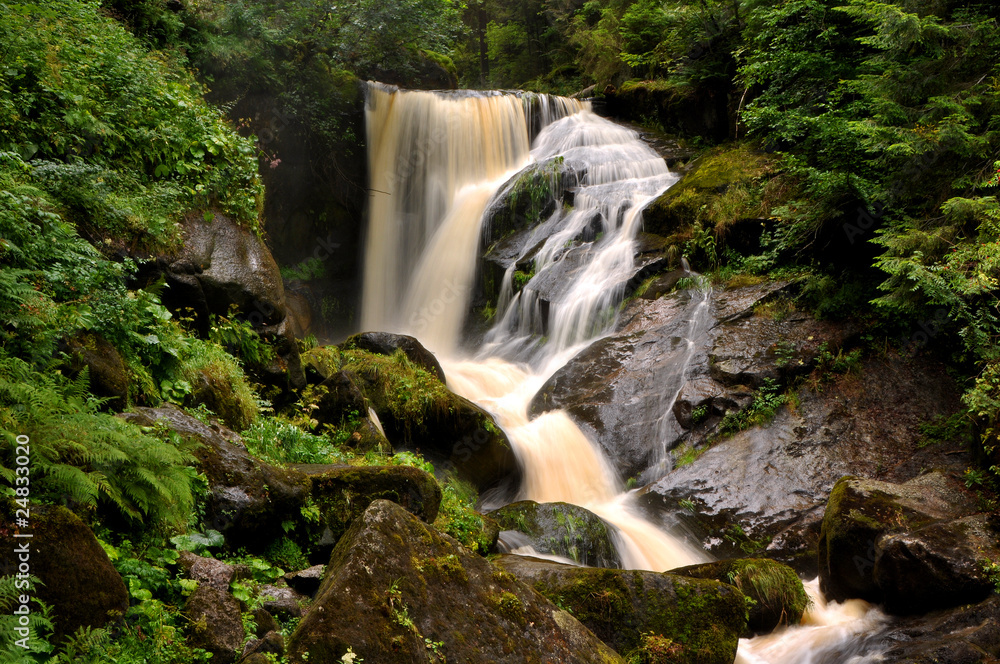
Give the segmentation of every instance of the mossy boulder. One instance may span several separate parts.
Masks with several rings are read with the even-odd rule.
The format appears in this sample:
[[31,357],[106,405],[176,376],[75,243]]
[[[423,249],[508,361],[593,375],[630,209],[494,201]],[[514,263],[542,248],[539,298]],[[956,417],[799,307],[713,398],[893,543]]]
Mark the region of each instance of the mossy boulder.
[[282,524],[288,520],[297,518],[309,495],[311,486],[308,477],[298,471],[279,468],[253,458],[246,449],[239,435],[217,424],[208,425],[172,406],[157,408],[139,408],[121,417],[141,426],[161,425],[182,436],[200,443],[193,452],[198,461],[197,467],[208,479],[209,490],[205,505],[205,526],[223,533],[230,547],[261,551],[268,543],[286,534]]
[[293,467],[308,475],[311,482],[311,494],[320,511],[321,522],[330,531],[324,534],[324,540],[336,542],[356,518],[362,515],[370,504],[376,500],[390,500],[428,523],[433,523],[437,516],[442,498],[441,488],[433,476],[420,469],[407,466],[337,466],[297,465]]
[[335,664],[349,649],[368,662],[419,663],[434,661],[433,652],[448,661],[476,664],[547,662],[611,664],[622,660],[576,620],[512,576],[459,545],[392,502],[376,501],[357,519],[335,548],[313,605],[288,641],[288,659],[295,664],[304,662],[307,651],[309,664]]
[[414,337],[384,332],[363,332],[349,338],[340,346],[345,349],[358,349],[381,355],[392,356],[397,350],[401,350],[410,361],[436,376],[441,382],[445,382],[444,372],[436,357],[429,351]]
[[489,413],[470,401],[451,392],[435,375],[411,360],[401,348],[390,355],[376,354],[355,348],[326,347],[322,352],[310,355],[310,361],[330,372],[343,372],[363,395],[366,405],[377,414],[389,442],[396,450],[413,449],[421,452],[439,468],[455,470],[459,477],[470,482],[482,491],[504,483],[516,484],[519,474],[519,466],[508,439]]
[[566,503],[539,503],[528,500],[510,504],[489,514],[504,530],[522,533],[527,536],[529,544],[539,553],[563,556],[584,565],[609,568],[621,568],[622,563],[614,544],[612,530],[600,517],[581,507]]
[[[694,161],[679,181],[656,199],[643,212],[643,229],[647,232],[669,237],[697,221],[708,227],[719,230],[739,218],[762,214],[749,189],[755,181],[770,171],[771,159],[744,146],[733,148],[714,150]],[[730,214],[733,207],[740,212],[735,218]]]
[[[55,627],[54,640],[60,641],[82,627],[99,628],[124,615],[129,605],[129,594],[123,581],[89,527],[71,511],[61,506],[31,504],[30,509],[30,527],[17,530],[14,525],[19,506],[12,501],[4,500],[0,502],[0,545],[4,553],[0,560],[0,576],[19,574],[21,562],[26,562],[32,574],[42,581],[44,585],[32,585],[29,594],[32,598],[43,601],[52,607]],[[18,533],[31,534],[31,538],[14,537]],[[30,610],[38,611],[37,605],[32,604]],[[22,555],[28,556],[27,562],[21,559]]]
[[184,614],[190,622],[187,641],[191,647],[200,648],[212,653],[212,661],[222,664],[233,664],[242,649],[245,636],[245,632],[241,618],[241,605],[229,590],[209,583],[200,583],[185,603]]
[[749,609],[748,631],[744,636],[771,632],[779,626],[798,624],[810,600],[801,581],[793,569],[775,560],[759,559],[735,559],[712,562],[675,569],[672,573],[694,578],[711,579],[735,586],[752,602]]
[[712,580],[692,578],[669,573],[577,567],[518,556],[503,556],[495,563],[566,609],[617,652],[627,654],[643,647],[643,634],[655,634],[677,645],[672,662],[707,664],[731,664],[735,656],[739,637],[747,630],[746,599],[735,587]]
[[914,531],[932,524],[961,517],[971,506],[963,503],[961,490],[956,483],[940,472],[932,472],[903,484],[897,484],[848,476],[841,478],[831,492],[822,523],[818,551],[818,558],[821,588],[829,598],[839,601],[852,597],[880,603],[885,595],[876,580],[875,568],[880,551],[879,541],[883,536]]

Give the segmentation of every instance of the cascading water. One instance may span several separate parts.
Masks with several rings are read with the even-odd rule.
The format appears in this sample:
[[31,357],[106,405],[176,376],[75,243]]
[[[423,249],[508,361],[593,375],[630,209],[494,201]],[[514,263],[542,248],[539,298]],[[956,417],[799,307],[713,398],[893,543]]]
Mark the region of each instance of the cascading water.
[[[527,404],[549,377],[589,343],[612,330],[626,284],[635,274],[634,256],[642,209],[676,180],[663,161],[632,132],[598,117],[584,104],[567,99],[494,93],[462,94],[399,91],[375,83],[370,87],[367,110],[372,194],[366,252],[362,317],[363,327],[413,334],[439,356],[451,389],[488,409],[509,437],[524,468],[521,497],[543,502],[565,501],[585,507],[613,525],[623,562],[629,568],[661,571],[709,559],[705,552],[669,535],[639,515],[601,451],[563,411],[550,411],[530,420]],[[459,356],[459,338],[474,285],[477,256],[485,209],[504,184],[527,165],[553,164],[575,175],[572,210],[559,207],[528,236],[502,285],[496,323],[474,358]],[[813,642],[834,643],[854,633],[856,607],[817,607],[812,612],[813,621],[835,626],[805,638],[800,630],[741,643],[740,659],[745,664],[812,661],[793,654]],[[679,391],[698,336],[707,330],[709,293],[693,293],[686,311],[688,329],[665,377],[664,410],[656,436],[665,437],[671,424],[669,413]],[[531,260],[535,275],[515,295],[512,285],[513,266]],[[531,132],[539,131],[531,149]]]

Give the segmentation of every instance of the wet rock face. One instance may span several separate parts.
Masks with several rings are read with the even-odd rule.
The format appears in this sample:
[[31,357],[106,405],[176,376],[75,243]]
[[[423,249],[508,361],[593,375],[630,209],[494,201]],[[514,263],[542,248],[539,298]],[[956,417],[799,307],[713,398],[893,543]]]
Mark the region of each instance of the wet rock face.
[[497,564],[544,595],[570,609],[573,615],[618,652],[630,652],[641,646],[643,635],[649,633],[661,636],[679,645],[674,662],[730,664],[735,656],[738,639],[746,627],[745,598],[735,587],[712,580],[698,579],[666,573],[577,567],[517,556],[503,556]]
[[781,296],[787,282],[770,282],[711,294],[690,290],[646,300],[668,283],[673,287],[684,274],[672,272],[651,283],[642,296],[630,303],[621,316],[617,332],[593,343],[553,375],[533,398],[528,411],[533,416],[552,409],[566,409],[587,434],[599,443],[622,477],[638,477],[643,484],[654,481],[671,469],[667,453],[683,443],[701,444],[727,411],[741,409],[753,400],[752,390],[773,381],[784,382],[814,367],[822,343],[837,349],[851,332],[848,328],[826,325],[801,314],[777,320],[754,313],[756,309]]
[[[71,511],[63,507],[30,504],[30,538],[16,538],[14,526],[18,505],[5,499],[0,502],[0,544],[4,553],[0,563],[0,575],[13,576],[23,571],[18,568],[25,555],[31,574],[42,580],[44,585],[32,585],[29,595],[50,605],[53,609],[54,641],[60,642],[81,627],[101,627],[123,616],[129,605],[129,594],[123,581],[89,527]],[[38,611],[37,604],[30,604],[31,611]],[[18,588],[18,594],[28,590]]]
[[941,366],[891,356],[867,360],[856,374],[841,376],[821,385],[821,392],[804,387],[798,391],[795,410],[783,406],[769,425],[742,431],[718,442],[688,465],[675,469],[642,490],[640,502],[653,516],[668,525],[681,523],[712,553],[723,558],[762,554],[789,564],[809,578],[818,574],[816,550],[827,499],[835,483],[844,475],[881,476],[901,482],[920,474],[922,468],[937,467],[960,473],[968,462],[967,453],[958,444],[941,444],[918,449],[920,423],[958,407],[955,390]]
[[488,514],[504,531],[514,531],[527,537],[526,543],[539,553],[563,556],[583,565],[607,568],[622,568],[622,563],[613,541],[613,529],[596,515],[581,507],[565,503],[537,503],[533,501],[518,501]]
[[209,479],[209,493],[206,503],[205,524],[222,533],[231,547],[259,551],[273,539],[284,535],[283,522],[298,515],[309,494],[310,484],[306,476],[294,470],[281,469],[253,458],[247,451],[239,436],[225,427],[206,425],[175,407],[140,408],[121,417],[142,427],[160,423],[184,437],[203,443],[192,452],[197,457],[199,470]]
[[598,443],[623,477],[634,477],[656,464],[668,450],[669,442],[658,436],[659,432],[666,430],[663,418],[670,411],[672,397],[683,381],[683,369],[678,365],[690,350],[683,339],[691,315],[700,303],[687,294],[644,303],[639,310],[625,313],[619,332],[594,342],[553,375],[540,389],[528,406],[531,417],[556,408],[566,410],[590,438]]
[[883,603],[889,612],[907,614],[918,613],[984,599],[994,588],[983,568],[984,561],[997,557],[998,525],[985,515],[962,516],[977,509],[972,501],[964,495],[960,486],[943,473],[936,471],[902,484],[896,484],[846,477],[839,481],[832,492],[824,517],[819,545],[820,578],[822,587],[829,596],[838,600],[855,597]]
[[1000,656],[1000,596],[995,595],[986,600],[971,606],[965,606],[924,617],[902,620],[893,628],[881,636],[880,661],[892,664],[955,664],[990,661]]
[[622,660],[570,615],[560,610],[525,585],[389,501],[376,501],[359,517],[334,550],[322,584],[313,605],[287,643],[290,662],[300,663],[307,651],[309,664],[335,664],[351,648],[359,657],[371,662],[427,662],[430,642],[450,661],[484,664],[540,661],[616,663]]

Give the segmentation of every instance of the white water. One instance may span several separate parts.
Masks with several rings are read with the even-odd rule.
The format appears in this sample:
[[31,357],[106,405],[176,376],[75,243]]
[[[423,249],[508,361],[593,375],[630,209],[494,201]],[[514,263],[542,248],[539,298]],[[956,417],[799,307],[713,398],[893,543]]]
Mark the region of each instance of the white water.
[[[374,84],[369,93],[368,124],[372,196],[366,254],[362,316],[363,327],[412,334],[438,355],[451,389],[490,410],[509,438],[525,470],[520,497],[543,502],[565,501],[587,508],[618,529],[620,554],[627,568],[661,571],[710,559],[706,553],[665,532],[641,516],[602,452],[563,411],[551,411],[529,420],[528,403],[546,380],[585,346],[614,327],[616,309],[634,269],[635,240],[644,206],[676,180],[663,161],[630,131],[599,118],[578,102],[547,97],[537,98],[534,114],[529,100],[512,95],[459,96],[424,92],[399,92]],[[535,275],[517,295],[511,289],[511,268],[505,278],[495,326],[474,358],[459,355],[458,343],[473,286],[483,214],[491,198],[512,175],[533,161],[543,162],[556,156],[585,173],[575,190],[573,210],[557,209],[523,246],[533,248],[545,240],[533,258]],[[827,607],[818,599],[809,619],[815,624],[740,643],[741,664],[811,662],[811,654],[871,628],[878,615],[852,604]],[[697,337],[707,330],[709,294],[704,294],[691,313],[684,345],[665,380],[663,416],[649,443],[659,446],[672,423],[669,413],[683,385]],[[533,149],[529,150],[529,120],[542,124]],[[598,223],[599,239],[583,243],[582,232]],[[543,319],[543,296],[549,308]],[[539,346],[543,331],[549,339]]]

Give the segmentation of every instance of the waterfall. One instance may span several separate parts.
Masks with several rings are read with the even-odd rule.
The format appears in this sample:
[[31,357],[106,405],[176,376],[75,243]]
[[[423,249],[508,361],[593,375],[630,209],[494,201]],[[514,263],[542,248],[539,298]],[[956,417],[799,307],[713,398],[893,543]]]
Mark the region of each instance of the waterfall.
[[[564,411],[551,411],[530,419],[527,406],[544,382],[592,341],[613,330],[626,285],[635,274],[634,257],[643,208],[677,180],[663,161],[631,131],[596,116],[587,104],[561,98],[504,93],[446,93],[402,91],[372,83],[367,108],[372,193],[365,251],[362,327],[412,334],[438,355],[451,389],[490,411],[507,434],[524,469],[521,497],[542,502],[566,501],[587,508],[612,525],[623,562],[627,568],[660,571],[707,560],[707,553],[664,531],[641,516],[605,456]],[[494,325],[473,357],[459,353],[459,339],[473,289],[485,211],[511,177],[534,164],[558,164],[575,175],[571,208],[560,206],[530,232],[503,280]],[[862,604],[825,605],[814,583],[809,626],[741,642],[739,661],[745,664],[806,662],[871,629],[881,614]],[[656,447],[676,424],[670,415],[695,349],[695,339],[708,329],[710,293],[692,294],[686,337],[664,381],[663,414],[649,443]],[[535,270],[517,294],[511,281],[514,266],[530,260]]]
[[[369,219],[366,238],[362,298],[362,328],[416,335],[439,353],[452,352],[456,347],[476,266],[476,256],[483,210],[495,191],[530,160],[531,98],[507,94],[444,94],[401,90],[375,83],[369,86],[366,113],[370,177]],[[544,123],[581,109],[581,104],[569,99],[542,97],[536,120]]]

